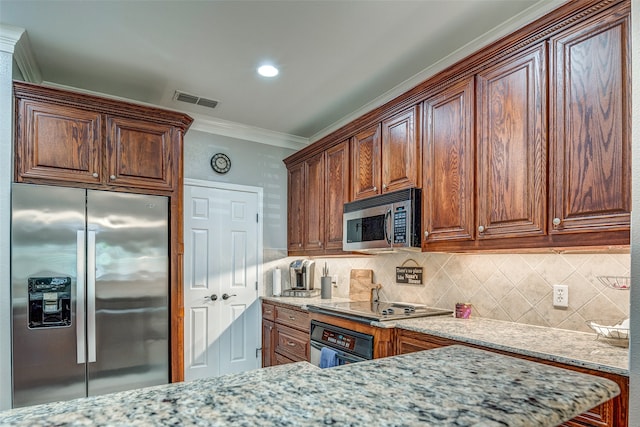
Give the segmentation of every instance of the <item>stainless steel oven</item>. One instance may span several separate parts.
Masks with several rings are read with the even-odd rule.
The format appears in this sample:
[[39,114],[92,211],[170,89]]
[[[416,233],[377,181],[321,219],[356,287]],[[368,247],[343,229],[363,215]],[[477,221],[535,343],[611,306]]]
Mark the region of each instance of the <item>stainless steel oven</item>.
[[[310,360],[313,365],[323,368],[338,366],[373,359],[373,336],[312,320],[310,334]],[[326,363],[328,359],[330,362]]]

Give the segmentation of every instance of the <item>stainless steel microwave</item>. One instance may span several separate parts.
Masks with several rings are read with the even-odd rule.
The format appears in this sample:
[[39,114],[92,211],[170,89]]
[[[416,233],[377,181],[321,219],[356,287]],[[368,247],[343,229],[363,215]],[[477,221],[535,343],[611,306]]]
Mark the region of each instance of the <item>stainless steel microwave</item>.
[[343,214],[343,251],[376,252],[392,251],[399,249],[415,249],[421,247],[421,214],[421,189],[411,188],[344,204]]

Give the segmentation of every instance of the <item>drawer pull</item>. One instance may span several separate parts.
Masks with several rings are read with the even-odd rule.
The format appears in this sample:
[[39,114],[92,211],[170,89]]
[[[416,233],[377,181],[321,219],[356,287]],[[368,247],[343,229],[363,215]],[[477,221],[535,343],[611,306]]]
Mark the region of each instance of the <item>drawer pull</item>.
[[295,347],[296,345],[294,342],[288,341],[287,344],[289,346]]
[[290,320],[295,320],[295,316],[292,316],[290,315],[288,316]]

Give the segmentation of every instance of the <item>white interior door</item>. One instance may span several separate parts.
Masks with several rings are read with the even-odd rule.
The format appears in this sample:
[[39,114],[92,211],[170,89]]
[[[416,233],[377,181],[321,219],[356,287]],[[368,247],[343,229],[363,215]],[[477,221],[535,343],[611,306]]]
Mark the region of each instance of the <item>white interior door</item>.
[[[245,371],[259,367],[261,336],[258,292],[261,257],[261,225],[259,212],[261,189],[216,188],[202,185],[189,185],[189,180],[185,186],[184,223],[185,252],[184,256],[185,380]],[[206,182],[207,186],[217,183]]]

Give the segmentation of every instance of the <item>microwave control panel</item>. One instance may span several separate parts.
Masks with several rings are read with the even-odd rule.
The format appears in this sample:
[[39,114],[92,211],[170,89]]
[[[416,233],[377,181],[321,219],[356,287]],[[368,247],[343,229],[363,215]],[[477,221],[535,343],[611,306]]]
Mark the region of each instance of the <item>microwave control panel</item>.
[[400,206],[395,209],[393,216],[393,226],[394,230],[393,235],[393,244],[405,244],[407,241],[407,220],[408,222],[407,211],[404,206]]

